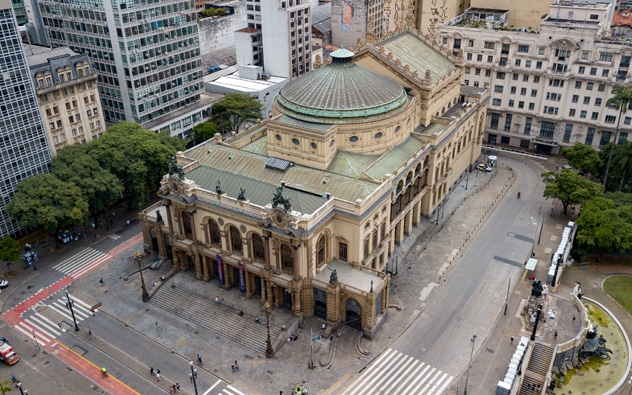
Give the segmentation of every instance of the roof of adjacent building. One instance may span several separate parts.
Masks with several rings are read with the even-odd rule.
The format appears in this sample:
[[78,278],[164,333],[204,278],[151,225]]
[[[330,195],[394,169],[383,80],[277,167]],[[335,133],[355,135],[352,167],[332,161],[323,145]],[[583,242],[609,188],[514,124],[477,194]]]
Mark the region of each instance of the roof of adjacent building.
[[275,100],[283,108],[283,112],[293,118],[314,123],[336,124],[340,123],[372,121],[379,117],[391,116],[405,108],[409,99],[404,89],[396,82],[387,77],[377,74],[352,62],[353,52],[343,48],[331,53],[332,63],[311,72],[290,82],[282,88]]
[[25,52],[27,56],[27,61],[30,67],[32,67],[44,64],[48,64],[50,59],[61,57],[82,56],[88,58],[84,55],[81,55],[76,53],[69,48],[65,47],[51,48],[42,46],[34,45],[24,45]]
[[[188,150],[184,156],[199,161],[200,166],[186,173],[186,178],[193,181],[201,188],[208,191],[214,191],[218,180],[221,188],[230,197],[237,198],[242,187],[245,191],[245,196],[251,203],[264,206],[271,202],[276,188],[284,181],[286,186],[283,195],[292,199],[292,210],[307,214],[311,214],[328,201],[323,196],[327,193],[336,198],[352,202],[368,197],[380,184],[295,164],[282,171],[266,167],[267,156],[218,144],[206,143]],[[264,136],[259,140],[265,140]]]
[[392,53],[394,59],[400,59],[403,65],[409,65],[411,73],[417,71],[419,76],[424,76],[428,69],[431,73],[431,79],[434,84],[456,69],[456,65],[443,54],[407,29],[405,29],[400,32],[391,35],[377,43],[377,47],[384,47],[387,53]]

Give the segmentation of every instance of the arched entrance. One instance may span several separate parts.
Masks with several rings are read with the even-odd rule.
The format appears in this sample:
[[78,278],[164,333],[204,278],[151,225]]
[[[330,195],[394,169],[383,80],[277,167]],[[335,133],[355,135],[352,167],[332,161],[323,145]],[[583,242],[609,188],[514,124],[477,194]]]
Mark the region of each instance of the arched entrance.
[[355,300],[350,298],[346,301],[345,306],[345,311],[346,315],[345,322],[350,327],[360,330],[362,329],[362,307],[360,303]]
[[313,288],[314,308],[314,316],[323,319],[327,320],[327,296],[326,291],[317,288]]

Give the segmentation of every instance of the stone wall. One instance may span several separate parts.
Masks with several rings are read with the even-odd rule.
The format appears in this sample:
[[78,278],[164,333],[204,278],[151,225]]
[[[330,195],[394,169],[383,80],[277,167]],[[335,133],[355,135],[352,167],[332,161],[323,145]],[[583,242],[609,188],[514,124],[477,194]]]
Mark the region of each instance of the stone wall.
[[235,47],[234,31],[247,27],[246,17],[245,0],[235,2],[230,5],[234,6],[235,14],[217,18],[205,18],[199,20],[199,31],[201,56],[208,55],[216,51],[222,50]]

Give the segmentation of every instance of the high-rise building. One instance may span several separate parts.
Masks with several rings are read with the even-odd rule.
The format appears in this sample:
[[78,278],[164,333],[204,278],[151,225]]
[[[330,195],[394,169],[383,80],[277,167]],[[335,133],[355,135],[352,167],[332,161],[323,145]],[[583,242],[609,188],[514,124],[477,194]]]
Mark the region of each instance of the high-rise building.
[[40,113],[34,86],[23,48],[18,27],[10,0],[0,0],[0,70],[2,81],[0,85],[0,236],[25,234],[26,230],[20,227],[17,221],[6,214],[3,209],[11,200],[20,181],[37,174],[48,172],[51,159],[51,153]]
[[265,73],[275,76],[292,79],[303,75],[311,70],[311,3],[306,0],[278,0],[274,1],[246,0],[248,27],[237,31],[235,37],[236,41],[237,61],[239,65],[248,66],[262,66]]
[[67,48],[63,47],[52,49],[44,47],[30,45],[25,48],[29,53],[27,58],[36,87],[42,115],[45,119],[46,129],[53,154],[56,155],[59,150],[68,145],[75,143],[84,143],[95,140],[105,132],[105,124],[96,82],[97,76],[91,67],[87,56],[83,54],[77,54]]
[[625,113],[620,123],[621,131],[617,132],[619,111],[607,103],[616,87],[629,86],[631,82],[632,47],[627,40],[611,36],[610,27],[613,5],[607,2],[585,1],[581,2],[557,2],[550,5],[546,17],[536,26],[510,25],[512,10],[472,9],[441,26],[439,43],[462,55],[465,62],[463,78],[463,85],[489,88],[491,98],[485,130],[485,141],[491,145],[512,146],[543,154],[557,154],[565,147],[583,143],[597,149],[616,140],[617,144],[632,140],[632,117]]
[[114,2],[99,0],[88,2],[81,0],[41,0],[39,4],[45,26],[48,32],[51,44],[56,47],[66,46],[76,52],[87,54],[91,64],[98,74],[98,84],[106,122],[110,124],[125,120],[141,123],[145,128],[162,131],[168,130],[174,121],[185,123],[191,127],[200,121],[204,103],[200,102],[200,94],[204,88],[203,84],[198,32],[197,17],[193,0],[175,0],[171,1],[147,0]]

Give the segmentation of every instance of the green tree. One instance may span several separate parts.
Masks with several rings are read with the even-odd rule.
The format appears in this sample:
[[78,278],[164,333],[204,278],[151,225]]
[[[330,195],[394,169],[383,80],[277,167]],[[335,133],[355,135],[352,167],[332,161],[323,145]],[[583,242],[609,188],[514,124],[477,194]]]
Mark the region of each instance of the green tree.
[[18,185],[14,199],[4,208],[7,213],[17,219],[21,226],[29,228],[36,228],[42,225],[49,233],[53,233],[67,226],[81,224],[88,216],[88,204],[83,197],[82,192],[77,186],[70,182],[62,181],[52,174],[41,174],[23,180]]
[[[623,115],[625,113],[632,102],[632,90],[628,85],[623,87],[615,87],[612,92],[615,95],[609,99],[606,103],[607,106],[613,106],[619,111],[619,115],[618,115],[614,141],[612,143],[613,146],[617,144],[620,127],[620,122]],[[611,147],[606,167],[603,184],[606,188],[614,149]]]
[[91,144],[89,155],[100,163],[102,167],[118,177],[128,194],[140,205],[148,201],[151,196],[157,191],[159,181],[168,170],[170,157],[174,155],[180,147],[184,148],[184,142],[176,142],[173,137],[146,130],[136,123],[126,122],[121,122],[109,128],[103,136]]
[[586,203],[582,209],[579,218],[577,219],[578,229],[576,240],[579,246],[594,252],[604,252],[627,251],[632,248],[632,207],[628,206],[624,206],[617,208],[614,201],[602,197],[598,197]]
[[192,139],[194,144],[197,144],[203,141],[205,141],[214,137],[216,133],[219,133],[215,124],[209,121],[210,122],[205,122],[197,125],[193,128],[192,133]]
[[52,173],[60,179],[74,183],[82,192],[84,198],[88,203],[90,211],[95,214],[109,207],[118,197],[123,188],[117,177],[108,170],[105,169],[87,153],[87,150],[82,151],[72,148],[76,146],[85,146],[80,144],[75,144],[63,148],[53,160],[52,165]]
[[220,131],[225,132],[233,131],[238,132],[241,127],[247,122],[254,122],[262,117],[262,110],[263,106],[258,102],[256,97],[251,95],[239,93],[228,93],[221,99],[213,104],[212,109],[212,120]]
[[596,150],[590,146],[581,143],[577,143],[571,147],[562,148],[562,154],[567,160],[569,165],[579,170],[581,173],[585,174],[598,175],[603,165],[603,163]]
[[19,253],[21,248],[20,247],[19,242],[7,236],[0,237],[0,261],[7,263],[7,272],[8,272],[12,263],[17,262],[20,258]]
[[592,182],[577,174],[569,170],[564,169],[559,172],[552,172],[542,173],[543,180],[545,184],[545,188],[543,196],[558,199],[562,202],[563,206],[564,214],[566,214],[569,205],[573,205],[582,204],[591,199],[603,195],[603,186],[599,184]]
[[0,384],[0,390],[2,393],[2,395],[6,395],[6,392],[8,392],[12,391],[12,389],[9,385],[9,381],[8,379],[3,381]]
[[612,168],[617,170],[619,180],[618,191],[622,191],[625,186],[629,185],[632,177],[632,143],[627,140],[621,144],[616,146],[613,158]]

